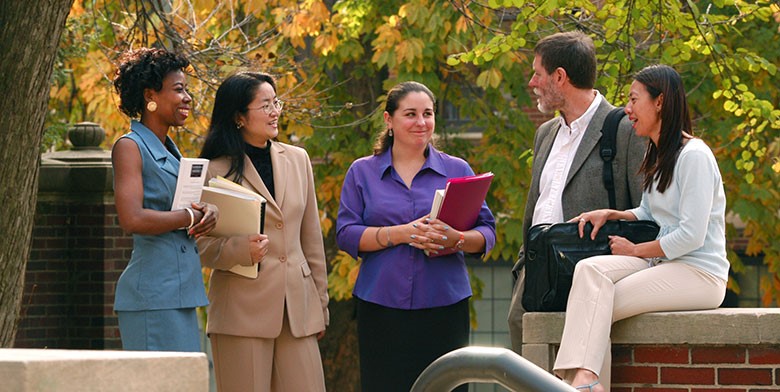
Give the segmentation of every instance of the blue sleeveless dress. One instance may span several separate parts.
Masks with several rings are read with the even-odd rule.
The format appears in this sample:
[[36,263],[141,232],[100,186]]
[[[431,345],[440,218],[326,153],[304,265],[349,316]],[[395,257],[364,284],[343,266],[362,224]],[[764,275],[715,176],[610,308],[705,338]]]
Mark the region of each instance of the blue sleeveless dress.
[[[181,351],[201,352],[196,307],[208,305],[204,286],[199,255],[194,239],[189,237],[184,229],[155,235],[133,234],[133,249],[131,259],[117,282],[114,309],[119,317],[119,324],[123,348],[127,350]],[[174,196],[181,155],[172,140],[167,136],[164,146],[154,133],[141,123],[133,120],[131,124],[131,132],[123,136],[134,141],[138,146],[143,164],[143,208],[165,211],[170,210]]]

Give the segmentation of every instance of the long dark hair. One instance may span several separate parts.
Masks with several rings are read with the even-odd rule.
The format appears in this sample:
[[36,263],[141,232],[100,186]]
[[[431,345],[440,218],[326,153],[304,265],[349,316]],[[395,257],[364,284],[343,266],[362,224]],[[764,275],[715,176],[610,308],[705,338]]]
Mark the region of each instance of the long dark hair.
[[652,65],[642,69],[633,78],[644,86],[654,100],[662,93],[663,99],[660,113],[661,127],[657,146],[652,141],[648,144],[648,148],[639,171],[644,175],[643,184],[643,189],[652,192],[652,185],[655,180],[659,181],[656,190],[662,193],[668,188],[672,180],[675,165],[685,138],[690,137],[683,134],[693,135],[691,120],[683,83],[681,76],[671,67],[664,65]]
[[[415,92],[423,92],[432,100],[435,114],[436,109],[436,98],[429,88],[419,82],[407,81],[396,85],[388,92],[385,104],[385,110],[391,117],[398,108],[399,102],[410,93]],[[374,155],[382,154],[392,147],[393,143],[393,136],[389,134],[390,129],[384,129],[378,136],[373,148],[374,150]]]
[[144,98],[144,90],[148,88],[159,92],[162,88],[164,78],[171,72],[180,70],[184,71],[190,64],[189,60],[183,55],[158,48],[141,48],[125,52],[119,58],[119,65],[112,83],[120,98],[119,109],[133,119],[141,115],[146,104]]
[[270,84],[276,92],[276,85],[273,77],[265,73],[244,71],[232,75],[225,79],[219,87],[215,97],[211,119],[207,135],[200,156],[201,158],[212,159],[225,156],[229,157],[231,162],[229,172],[224,176],[227,178],[234,174],[233,180],[239,184],[243,176],[245,149],[245,142],[237,125],[238,114],[246,114],[248,105],[253,101],[260,86],[264,83]]

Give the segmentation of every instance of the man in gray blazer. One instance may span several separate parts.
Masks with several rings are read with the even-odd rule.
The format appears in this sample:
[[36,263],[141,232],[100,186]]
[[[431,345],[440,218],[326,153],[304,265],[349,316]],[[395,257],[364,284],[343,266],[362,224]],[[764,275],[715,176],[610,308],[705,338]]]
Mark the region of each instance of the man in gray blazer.
[[[552,114],[558,111],[559,115],[541,125],[535,135],[531,186],[529,190],[523,221],[523,239],[527,238],[529,228],[535,224],[564,222],[585,211],[609,207],[608,193],[602,182],[603,163],[599,149],[602,126],[609,111],[614,108],[594,87],[596,78],[596,57],[592,38],[580,32],[555,33],[540,40],[534,49],[533,74],[529,84],[537,98],[539,111]],[[616,208],[622,210],[638,206],[641,199],[641,177],[638,173],[648,141],[635,135],[631,123],[626,115],[620,123],[616,137],[616,155],[613,161],[613,168]],[[513,271],[517,277],[510,306],[508,321],[513,351],[521,355],[522,337],[522,317],[525,312],[521,304],[525,277],[523,248]]]

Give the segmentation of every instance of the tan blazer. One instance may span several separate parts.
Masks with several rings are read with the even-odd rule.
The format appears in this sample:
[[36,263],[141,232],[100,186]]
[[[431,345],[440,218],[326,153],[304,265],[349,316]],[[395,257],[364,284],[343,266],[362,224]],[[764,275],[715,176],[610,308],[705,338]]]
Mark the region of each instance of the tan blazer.
[[[276,198],[271,196],[249,158],[245,156],[243,186],[260,194],[268,200],[266,208],[265,231],[269,238],[269,250],[260,265],[258,278],[251,279],[226,271],[236,264],[251,265],[246,237],[220,238],[205,236],[197,240],[202,264],[213,269],[208,286],[209,299],[207,332],[247,337],[274,338],[280,334],[286,302],[291,332],[296,337],[308,336],[324,330],[329,321],[326,263],[311,163],[306,151],[298,147],[272,141],[270,148]],[[225,176],[230,166],[229,158],[219,158],[210,161],[207,177]]]

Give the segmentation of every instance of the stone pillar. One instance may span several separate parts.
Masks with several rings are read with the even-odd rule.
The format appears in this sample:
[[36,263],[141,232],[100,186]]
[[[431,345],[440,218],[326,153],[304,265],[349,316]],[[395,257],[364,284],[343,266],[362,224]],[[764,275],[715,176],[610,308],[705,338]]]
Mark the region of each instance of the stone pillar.
[[121,348],[116,318],[112,308],[115,283],[130,257],[133,238],[124,234],[118,224],[114,203],[113,178],[109,152],[98,147],[105,140],[105,131],[96,123],[80,123],[74,125],[67,135],[73,146],[71,150],[42,154],[38,198],[33,233],[32,250],[25,274],[25,285],[20,320],[14,347],[29,348],[106,349]]

